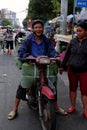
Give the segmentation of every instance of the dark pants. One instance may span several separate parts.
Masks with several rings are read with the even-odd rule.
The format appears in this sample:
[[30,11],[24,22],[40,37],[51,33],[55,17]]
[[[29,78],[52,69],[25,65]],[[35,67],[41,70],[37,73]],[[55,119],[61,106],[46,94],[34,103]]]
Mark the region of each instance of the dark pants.
[[16,98],[24,100],[26,97],[26,89],[24,87],[23,89],[21,85],[19,85],[16,93]]
[[[27,89],[26,88],[22,88],[21,84],[20,86],[19,84],[16,94],[16,98],[24,100],[26,99],[26,95]],[[36,97],[35,96],[35,93],[36,93],[35,90],[36,92],[36,88],[34,86],[30,87],[32,88],[32,96]]]
[[7,49],[11,49],[12,51],[13,47],[13,41],[7,41],[6,47]]

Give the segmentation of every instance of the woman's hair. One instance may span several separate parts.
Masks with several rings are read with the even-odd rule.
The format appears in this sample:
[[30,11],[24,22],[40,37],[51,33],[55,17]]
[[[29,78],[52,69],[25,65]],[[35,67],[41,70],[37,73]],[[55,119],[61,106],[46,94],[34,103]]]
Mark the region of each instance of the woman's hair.
[[86,31],[87,31],[87,21],[82,21],[81,23],[80,21],[77,25],[77,27],[81,27],[82,28]]

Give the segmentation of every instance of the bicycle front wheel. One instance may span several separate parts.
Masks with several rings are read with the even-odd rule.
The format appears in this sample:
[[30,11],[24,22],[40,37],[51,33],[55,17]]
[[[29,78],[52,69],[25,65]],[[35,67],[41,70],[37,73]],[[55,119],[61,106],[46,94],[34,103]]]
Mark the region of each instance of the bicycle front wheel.
[[56,115],[54,107],[54,104],[52,100],[51,102],[48,98],[48,100],[44,102],[44,100],[41,107],[42,109],[42,114],[41,123],[43,130],[56,130]]

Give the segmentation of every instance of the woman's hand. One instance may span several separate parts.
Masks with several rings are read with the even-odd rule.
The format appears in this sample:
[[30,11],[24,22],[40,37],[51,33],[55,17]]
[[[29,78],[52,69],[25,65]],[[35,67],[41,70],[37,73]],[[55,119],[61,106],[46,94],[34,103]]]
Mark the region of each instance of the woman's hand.
[[56,58],[59,62],[60,64],[62,61],[62,59],[60,57],[56,57]]

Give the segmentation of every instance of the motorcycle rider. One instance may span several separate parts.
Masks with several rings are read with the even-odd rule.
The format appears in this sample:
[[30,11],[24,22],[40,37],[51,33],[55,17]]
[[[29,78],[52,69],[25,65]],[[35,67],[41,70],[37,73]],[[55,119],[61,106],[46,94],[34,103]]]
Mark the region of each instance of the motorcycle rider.
[[[32,25],[32,29],[33,33],[28,36],[25,40],[21,46],[18,51],[18,56],[21,58],[28,58],[26,59],[30,58],[47,55],[49,57],[55,57],[60,61],[59,53],[56,51],[53,45],[49,39],[45,37],[44,33],[43,35],[44,28],[44,24],[42,20],[37,19],[36,21],[35,19]],[[23,88],[22,87],[20,84],[17,90],[15,101],[13,109],[8,115],[8,119],[11,120],[15,118],[17,116],[18,112],[18,107],[21,99],[24,100],[25,100],[26,96],[26,90],[27,89]],[[59,107],[58,108],[57,102],[57,98],[55,102],[54,101],[55,111],[63,115],[67,115],[67,112],[63,109]]]

